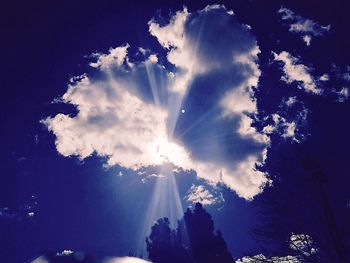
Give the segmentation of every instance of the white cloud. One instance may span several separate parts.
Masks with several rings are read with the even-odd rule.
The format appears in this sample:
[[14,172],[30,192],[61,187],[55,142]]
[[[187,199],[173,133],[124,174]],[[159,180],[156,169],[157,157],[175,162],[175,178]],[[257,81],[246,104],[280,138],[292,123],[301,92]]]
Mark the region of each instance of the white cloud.
[[312,37],[321,36],[322,36],[330,30],[330,25],[326,26],[319,25],[318,23],[312,20],[303,18],[299,15],[293,14],[295,13],[291,10],[287,8],[281,7],[278,12],[281,16],[281,19],[289,22],[289,31],[295,33],[299,34],[301,35],[303,40],[308,47],[311,43]]
[[[235,22],[228,29],[224,28],[217,29],[218,25],[229,25],[233,13],[228,11],[221,6],[217,5],[208,7],[196,14],[189,14],[186,8],[182,12],[178,12],[168,25],[161,27],[155,21],[150,21],[150,31],[152,35],[156,36],[160,44],[169,50],[167,56],[169,61],[181,69],[181,73],[175,76],[173,90],[186,95],[191,84],[198,76],[204,76],[216,71],[226,71],[232,67],[232,72],[237,71],[237,77],[242,79],[239,84],[232,83],[232,87],[221,97],[219,104],[223,110],[223,118],[229,119],[233,117],[239,119],[239,126],[237,131],[241,136],[251,138],[255,141],[267,145],[269,142],[267,136],[260,134],[251,126],[253,120],[245,114],[256,113],[256,103],[253,96],[252,88],[257,86],[260,73],[257,63],[257,56],[260,51],[255,40],[251,35],[248,28]],[[245,165],[238,164],[233,167],[227,167],[213,163],[198,163],[195,170],[204,178],[210,181],[218,181],[218,178],[223,178],[224,183],[229,186],[241,196],[248,199],[261,192],[261,186],[268,182],[265,175],[254,168],[258,162],[263,162],[263,150],[258,154],[248,156],[242,161]],[[222,23],[210,24],[203,17],[212,15],[216,12],[222,12],[220,18]],[[187,25],[183,18],[188,18]],[[249,184],[252,188],[247,190]],[[225,11],[226,15],[222,15]]]
[[[254,98],[253,87],[257,86],[260,73],[257,62],[259,50],[256,41],[247,26],[239,24],[235,19],[233,12],[227,10],[222,6],[214,5],[190,14],[186,8],[176,13],[167,25],[161,26],[155,20],[149,21],[149,31],[167,51],[167,58],[176,68],[171,72],[159,63],[157,56],[139,47],[139,51],[146,58],[142,61],[132,61],[128,52],[128,45],[110,49],[108,54],[95,54],[97,61],[90,64],[98,72],[98,77],[92,77],[87,74],[73,80],[65,94],[61,97],[61,102],[76,105],[78,115],[59,114],[41,121],[55,134],[57,151],[64,156],[78,156],[81,160],[95,153],[102,157],[106,157],[108,166],[118,165],[137,171],[141,168],[171,163],[186,170],[195,170],[198,176],[214,183],[223,183],[243,198],[250,199],[261,192],[268,181],[265,174],[257,170],[256,166],[264,162],[269,139],[252,127],[252,117],[256,112],[256,102]],[[179,136],[175,128],[184,124],[189,117],[202,122],[198,124],[191,122],[183,128],[190,130],[195,128],[200,130],[202,143],[191,143],[197,138],[183,136]],[[229,128],[229,144],[220,138],[221,125]],[[206,115],[194,108],[209,105],[205,109],[213,114]],[[207,123],[216,123],[208,128],[200,126]],[[216,92],[214,96],[206,96],[205,92]],[[196,103],[189,104],[193,98],[197,99]],[[180,114],[181,110],[186,108],[185,112]],[[201,150],[203,146],[207,147],[205,151]]]
[[58,256],[65,256],[70,255],[74,253],[74,251],[70,250],[64,250],[61,252],[55,254]]
[[313,77],[310,73],[310,69],[306,66],[302,64],[300,64],[298,58],[294,57],[289,53],[283,50],[280,54],[273,53],[275,60],[283,63],[283,67],[284,75],[281,79],[288,83],[297,82],[299,87],[299,88],[303,89],[307,92],[319,95],[323,92],[319,87],[318,89],[316,82]]
[[146,102],[132,93],[124,86],[123,79],[112,79],[101,82],[85,77],[69,87],[63,98],[64,102],[76,105],[79,111],[78,115],[73,117],[59,113],[53,118],[48,118],[42,122],[56,135],[56,145],[58,152],[65,156],[75,155],[83,159],[91,155],[95,152],[100,156],[108,156],[108,165],[120,165],[127,168],[137,169],[143,166],[148,166],[160,164],[164,161],[169,160],[177,165],[183,165],[187,158],[187,154],[183,148],[167,139],[166,124],[167,112],[161,108]]
[[329,81],[329,75],[328,74],[324,74],[318,79],[321,81]]
[[295,104],[296,102],[296,97],[294,96],[290,97],[285,101],[287,102],[285,102],[288,107],[289,107]]
[[117,257],[115,258],[109,258],[103,261],[103,263],[151,263],[153,262],[142,259],[134,257]]
[[193,184],[190,189],[188,195],[184,198],[188,201],[194,204],[196,203],[200,203],[203,205],[210,205],[217,204],[221,203],[225,201],[221,193],[216,193],[213,188],[212,191],[207,190],[204,185],[199,185],[197,186]]
[[[152,20],[149,23],[149,31],[152,35],[157,37],[157,39],[162,46],[168,49],[175,46],[175,48],[183,46],[184,40],[184,25],[188,17],[189,13],[186,7],[182,11],[178,11],[175,16],[172,17],[168,25],[161,27],[156,21]],[[171,60],[168,61],[172,62]]]
[[282,136],[286,138],[295,138],[296,127],[296,123],[294,122],[285,122],[284,125],[285,125],[285,129],[283,134]]
[[303,35],[303,40],[307,46],[310,46],[311,44],[312,37],[309,35],[305,35],[304,37]]
[[107,54],[96,53],[92,55],[98,58],[97,62],[91,63],[89,65],[96,68],[107,69],[113,66],[121,66],[126,58],[127,54],[127,50],[129,46],[130,45],[125,45],[120,47],[114,48],[110,48],[109,53]]
[[[265,121],[269,121],[267,125],[262,129],[263,133],[268,134],[277,134],[283,138],[287,140],[291,140],[291,141],[299,143],[305,139],[308,134],[302,129],[304,128],[308,113],[308,111],[301,102],[301,107],[299,111],[296,112],[296,114],[288,116],[283,116],[285,113],[283,109],[265,118]],[[281,105],[281,107],[284,105],[289,108],[294,106],[297,102],[296,97],[289,97],[288,100],[284,100]]]
[[32,217],[36,214],[33,212],[28,212],[27,215],[30,217]]
[[272,125],[268,125],[263,128],[263,133],[268,134],[272,134],[276,129],[277,128]]

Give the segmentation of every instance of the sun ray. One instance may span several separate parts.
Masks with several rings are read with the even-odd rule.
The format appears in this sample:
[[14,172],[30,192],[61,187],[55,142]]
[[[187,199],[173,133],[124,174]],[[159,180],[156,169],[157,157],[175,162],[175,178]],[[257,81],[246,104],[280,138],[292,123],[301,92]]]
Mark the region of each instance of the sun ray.
[[145,65],[146,70],[150,87],[151,87],[152,94],[154,101],[157,106],[160,106],[161,102],[160,101],[159,91],[157,83],[155,77],[154,68],[153,70],[154,65],[146,62]]
[[154,189],[152,195],[151,201],[148,207],[143,226],[140,233],[139,239],[139,243],[137,253],[139,255],[146,253],[146,247],[145,238],[150,234],[151,228],[155,221],[160,218],[164,217],[168,217],[172,227],[176,225],[177,220],[181,218],[183,214],[183,209],[180,196],[177,185],[175,175],[171,168],[173,166],[168,164],[164,164],[160,170],[160,176],[155,178],[150,178],[150,180],[155,179],[155,184]]
[[210,114],[217,109],[217,107],[213,107],[212,109],[206,112],[195,121],[192,125],[188,127],[180,134],[179,135],[180,139],[181,138],[194,128],[201,123],[206,120],[207,116],[208,118]]

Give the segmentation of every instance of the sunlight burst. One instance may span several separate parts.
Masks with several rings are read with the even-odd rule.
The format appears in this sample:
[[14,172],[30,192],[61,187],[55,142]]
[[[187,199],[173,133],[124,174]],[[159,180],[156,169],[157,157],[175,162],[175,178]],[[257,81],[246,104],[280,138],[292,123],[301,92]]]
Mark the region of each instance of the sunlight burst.
[[167,163],[171,163],[177,166],[184,167],[188,159],[188,155],[184,148],[176,143],[175,143],[171,141],[165,136],[161,135],[156,138],[151,144],[149,148],[150,155],[152,160],[155,164],[159,165]]

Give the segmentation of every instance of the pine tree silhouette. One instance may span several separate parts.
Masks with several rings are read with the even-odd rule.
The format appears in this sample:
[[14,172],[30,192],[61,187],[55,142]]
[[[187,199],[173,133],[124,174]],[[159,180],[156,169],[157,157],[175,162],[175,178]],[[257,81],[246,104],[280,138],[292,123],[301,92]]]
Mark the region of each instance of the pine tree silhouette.
[[212,263],[216,262],[225,263],[232,263],[233,259],[220,232],[215,232],[214,223],[210,215],[203,207],[200,203],[196,203],[194,210],[187,209],[182,219],[178,221],[178,225],[176,230],[171,230],[169,220],[166,218],[159,219],[152,228],[150,236],[146,240],[149,257],[154,263],[167,263],[171,262],[182,263]]

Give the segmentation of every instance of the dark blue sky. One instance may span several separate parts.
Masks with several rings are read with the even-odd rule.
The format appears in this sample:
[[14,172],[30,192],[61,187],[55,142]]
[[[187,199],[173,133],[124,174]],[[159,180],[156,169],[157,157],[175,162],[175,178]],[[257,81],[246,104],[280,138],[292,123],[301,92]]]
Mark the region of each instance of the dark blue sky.
[[[290,166],[297,171],[302,168],[293,165],[288,157],[295,153],[314,157],[320,164],[322,172],[329,176],[327,188],[335,214],[342,213],[350,199],[347,190],[350,182],[346,173],[350,146],[348,137],[350,126],[349,100],[341,92],[342,88],[349,88],[350,60],[347,10],[346,1],[184,1],[80,1],[44,2],[8,1],[1,3],[0,30],[2,55],[0,81],[1,101],[0,105],[1,139],[0,157],[2,168],[0,175],[0,262],[23,262],[46,251],[79,250],[92,254],[122,256],[132,251],[139,252],[140,241],[154,190],[158,178],[148,177],[145,181],[135,172],[119,166],[108,169],[102,168],[108,157],[100,158],[95,154],[81,161],[75,156],[65,157],[56,151],[55,137],[40,120],[60,113],[75,116],[78,110],[71,105],[51,102],[66,92],[70,78],[87,73],[97,79],[104,78],[90,68],[91,54],[96,52],[107,53],[110,48],[130,44],[129,54],[136,54],[138,46],[149,49],[169,71],[174,68],[166,58],[167,52],[149,32],[148,22],[153,18],[162,26],[169,24],[169,18],[185,5],[192,14],[212,3],[224,4],[228,10],[234,10],[236,20],[231,25],[246,24],[251,26],[248,36],[240,39],[244,44],[256,39],[260,52],[257,63],[261,72],[258,86],[253,88],[257,109],[253,124],[261,134],[266,125],[274,125],[275,132],[269,135],[271,141],[265,166],[261,168],[275,183],[252,201],[246,201],[237,189],[227,183],[212,189],[226,201],[204,207],[212,214],[216,228],[221,230],[234,258],[261,253],[264,247],[252,236],[252,232],[263,220],[260,212],[266,208],[262,203],[273,202],[278,195],[269,194],[279,181],[288,182],[294,176],[283,169]],[[187,132],[188,127],[208,111],[215,109],[207,115],[216,114],[215,103],[228,89],[218,87],[239,82],[239,67],[233,66],[195,78],[187,99],[182,104],[189,114],[187,118],[179,119],[174,133],[192,152],[196,161],[215,159],[216,163],[227,162],[226,157],[236,156],[233,166],[248,155],[260,153],[265,144],[246,138],[233,146],[240,134],[229,134],[231,127],[238,129],[240,114],[227,121],[211,118]],[[288,21],[282,20],[278,11],[282,5],[301,17],[311,19],[321,25],[331,25],[330,31],[322,36],[314,36],[310,46],[305,45],[300,34],[288,31]],[[280,78],[289,74],[283,71],[284,64],[276,61],[272,53],[280,54],[284,50],[296,58],[295,64],[303,64],[323,92],[320,96],[305,91],[302,81],[284,81]],[[198,180],[193,172],[176,174],[180,198],[184,208],[191,204],[185,200],[192,184],[210,186],[202,179]],[[221,37],[210,34],[210,25],[215,26],[213,14],[209,21],[203,39],[201,59],[208,62],[222,56],[226,46],[215,54],[213,46],[205,46],[204,40],[214,36],[219,46]],[[204,149],[212,142],[206,138],[223,134],[221,155],[212,156]],[[293,136],[288,137],[284,129],[294,122],[298,127]],[[296,98],[295,108],[286,106],[283,102],[292,97]],[[190,35],[198,28],[188,23],[186,31]],[[326,73],[330,79],[324,83],[316,79]],[[230,34],[230,28],[223,32],[222,39]],[[279,114],[279,121],[273,121],[273,114]],[[120,170],[124,176],[115,176]],[[307,111],[307,118],[301,115]],[[305,182],[296,180],[298,185]]]

